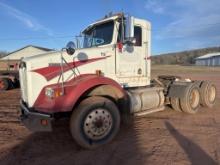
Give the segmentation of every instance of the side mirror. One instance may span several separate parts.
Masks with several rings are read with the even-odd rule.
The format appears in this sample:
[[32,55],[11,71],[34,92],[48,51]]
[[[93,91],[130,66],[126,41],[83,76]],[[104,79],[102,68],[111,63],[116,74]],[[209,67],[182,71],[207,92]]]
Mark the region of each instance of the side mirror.
[[75,49],[76,47],[74,42],[71,41],[67,43],[66,47],[66,51],[68,55],[73,55],[75,53]]
[[134,19],[133,17],[128,15],[127,17],[126,15],[125,24],[125,41],[124,43],[130,46],[135,44],[136,43],[136,39],[134,37]]
[[134,18],[133,17],[128,15],[127,17],[126,15],[125,24],[125,39],[129,39],[128,40],[131,38],[134,38]]

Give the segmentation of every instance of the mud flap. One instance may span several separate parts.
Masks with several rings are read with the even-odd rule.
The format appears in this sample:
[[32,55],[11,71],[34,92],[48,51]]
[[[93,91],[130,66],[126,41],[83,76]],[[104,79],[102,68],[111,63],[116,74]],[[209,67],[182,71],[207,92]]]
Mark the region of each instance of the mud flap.
[[179,83],[175,83],[170,85],[168,92],[167,97],[176,98],[183,98],[185,95],[187,87],[188,89],[189,84],[193,84],[190,82],[181,82]]

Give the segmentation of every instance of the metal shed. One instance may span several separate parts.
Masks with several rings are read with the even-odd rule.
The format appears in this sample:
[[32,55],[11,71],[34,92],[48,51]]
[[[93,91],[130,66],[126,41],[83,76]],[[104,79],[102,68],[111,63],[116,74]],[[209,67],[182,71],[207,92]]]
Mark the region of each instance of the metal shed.
[[195,64],[199,66],[220,66],[220,52],[215,52],[217,53],[210,53],[203,56],[198,57],[194,60],[196,60],[196,63]]

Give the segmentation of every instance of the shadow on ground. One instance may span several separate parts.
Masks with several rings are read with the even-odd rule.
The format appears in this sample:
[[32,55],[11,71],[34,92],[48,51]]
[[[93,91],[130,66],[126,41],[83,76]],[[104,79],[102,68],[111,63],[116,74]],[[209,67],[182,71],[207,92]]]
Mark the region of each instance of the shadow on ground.
[[199,145],[193,142],[189,139],[183,135],[168,122],[166,121],[165,123],[166,127],[169,131],[172,136],[174,137],[177,142],[182,148],[187,156],[192,165],[217,165],[218,163],[209,156]]
[[51,133],[34,133],[28,136],[24,141],[24,142],[12,148],[8,154],[0,160],[0,165],[11,165],[13,164],[20,165],[51,164],[55,165],[82,164],[87,165],[94,164],[98,165],[123,164],[129,165],[130,164],[137,164],[142,165],[147,160],[148,154],[145,153],[144,158],[140,159],[141,151],[138,146],[136,142],[138,141],[136,135],[135,127],[130,122],[129,126],[122,125],[122,128],[119,134],[114,141],[100,148],[93,150],[85,150],[80,147],[73,141],[69,131],[67,122],[64,122],[57,124],[56,129]]

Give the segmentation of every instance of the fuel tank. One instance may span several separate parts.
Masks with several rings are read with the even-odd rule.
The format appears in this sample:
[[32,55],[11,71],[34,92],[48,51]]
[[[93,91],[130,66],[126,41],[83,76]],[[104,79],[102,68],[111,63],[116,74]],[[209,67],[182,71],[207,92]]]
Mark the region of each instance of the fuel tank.
[[149,111],[149,113],[152,112],[162,110],[164,109],[164,101],[165,99],[162,87],[151,87],[147,88],[137,89],[128,90],[128,94],[130,99],[130,108],[131,114],[137,114],[135,113],[145,112]]

